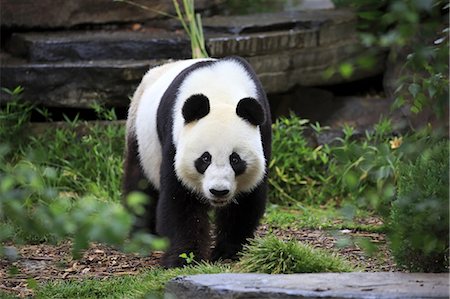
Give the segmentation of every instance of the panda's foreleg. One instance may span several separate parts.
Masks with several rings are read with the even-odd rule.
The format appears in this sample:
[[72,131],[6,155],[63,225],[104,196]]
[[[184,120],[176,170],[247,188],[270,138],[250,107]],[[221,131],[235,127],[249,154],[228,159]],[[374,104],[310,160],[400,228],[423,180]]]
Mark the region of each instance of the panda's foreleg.
[[212,261],[228,259],[235,259],[237,253],[241,250],[247,239],[252,237],[259,223],[260,218],[264,215],[266,199],[266,185],[263,183],[250,193],[241,195],[238,199],[238,204],[233,203],[216,211],[216,244],[211,257]]
[[173,169],[172,159],[166,159],[163,157],[161,172],[161,181],[160,196],[157,209],[157,232],[161,235],[168,238],[170,244],[162,259],[162,265],[168,268],[184,266],[188,262],[179,255],[185,253],[188,255],[192,252],[196,261],[206,260],[209,256],[210,238],[210,226],[208,216],[208,206],[197,199],[195,195],[185,188],[177,179]]
[[122,197],[126,207],[131,210],[127,203],[127,196],[134,191],[141,192],[148,196],[148,201],[144,207],[144,214],[140,215],[135,215],[135,220],[133,224],[132,233],[139,231],[145,231],[156,235],[156,209],[158,197],[158,192],[147,179],[144,174],[139,160],[137,142],[136,138],[130,135],[127,139],[124,161],[124,172],[122,182]]

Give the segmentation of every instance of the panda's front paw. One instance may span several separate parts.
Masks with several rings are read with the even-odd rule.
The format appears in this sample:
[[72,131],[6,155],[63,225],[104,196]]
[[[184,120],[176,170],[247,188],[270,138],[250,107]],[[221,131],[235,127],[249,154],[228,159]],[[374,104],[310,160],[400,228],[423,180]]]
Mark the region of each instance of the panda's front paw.
[[211,261],[215,262],[221,260],[225,260],[232,259],[230,260],[235,260],[239,259],[237,253],[241,250],[242,246],[240,245],[225,245],[223,246],[217,246],[213,251],[211,255]]
[[162,256],[160,264],[166,269],[171,268],[183,267],[183,266],[187,265],[187,261],[179,256],[179,254],[173,253],[167,253]]

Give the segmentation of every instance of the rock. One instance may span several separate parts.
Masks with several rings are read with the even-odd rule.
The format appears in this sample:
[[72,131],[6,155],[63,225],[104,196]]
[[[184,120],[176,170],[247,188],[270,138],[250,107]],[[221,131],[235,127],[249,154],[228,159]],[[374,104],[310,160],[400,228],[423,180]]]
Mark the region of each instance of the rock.
[[155,30],[148,32],[136,32],[120,30],[113,31],[107,30],[94,30],[90,31],[74,31],[15,33],[12,37],[7,46],[8,51],[18,56],[24,57],[28,62],[48,62],[94,60],[107,60],[111,59],[120,60],[143,60],[167,58],[180,59],[188,58],[191,56],[190,49],[190,42],[185,34],[174,33],[163,30]]
[[123,107],[127,106],[129,102],[128,97],[131,96],[145,73],[150,67],[164,63],[167,60],[123,61],[93,61],[46,63],[25,63],[19,60],[8,60],[2,62],[1,82],[3,87],[14,89],[18,84],[25,88],[23,95],[24,99],[34,102],[42,103],[48,106],[58,107],[89,108],[93,102],[99,102],[110,106]]
[[332,114],[335,108],[333,102],[334,97],[332,93],[322,89],[309,87],[302,87],[300,86],[290,91],[289,93],[277,95],[269,95],[270,102],[276,104],[271,109],[272,115],[277,118],[281,116],[289,116],[291,112],[292,112],[304,119],[308,119],[313,123],[318,122],[323,123]]
[[288,1],[272,0],[266,0],[264,1],[228,1],[223,5],[220,6],[220,11],[224,13],[224,15],[239,15],[252,14],[260,12],[289,11],[321,10],[332,9],[336,8],[335,7],[332,0],[292,0]]
[[[46,28],[72,27],[76,25],[133,22],[143,21],[163,17],[157,12],[142,9],[128,4],[110,0],[42,0],[38,1],[20,0],[2,0],[0,14],[1,25],[9,27]],[[162,0],[152,0],[151,2],[143,0],[134,0],[134,2],[151,7],[155,11],[157,10],[168,13],[175,14],[172,1]],[[224,0],[195,0],[196,9],[200,11],[217,5]]]
[[305,86],[323,86],[355,81],[382,73],[384,66],[383,62],[386,54],[380,51],[375,59],[379,62],[372,69],[366,69],[356,68],[351,75],[347,78],[342,77],[339,72],[335,72],[329,77],[325,77],[325,71],[330,68],[337,68],[343,62],[352,63],[356,66],[356,61],[360,55],[363,55],[366,49],[359,45],[355,40],[353,44],[351,40],[346,40],[341,43],[335,44],[331,46],[310,48],[280,52],[273,54],[253,56],[247,58],[254,68],[260,79],[267,93],[276,93],[288,91],[296,85]]
[[[254,14],[250,15],[224,16],[215,16],[203,19],[203,27],[208,31],[235,34],[272,31],[277,30],[306,29],[317,29],[326,24],[330,26],[337,24],[345,24],[356,25],[356,17],[350,10],[316,10],[314,11],[294,11],[271,13]],[[356,28],[352,28],[354,33]],[[348,37],[349,32],[346,33]]]
[[[206,43],[212,56],[221,57],[231,55],[238,55],[247,58],[261,80],[265,89],[269,93],[285,92],[297,85],[306,86],[330,85],[368,77],[381,73],[384,69],[385,52],[379,51],[375,58],[378,62],[371,70],[356,68],[348,78],[344,78],[337,72],[326,78],[323,73],[330,68],[337,69],[342,62],[352,63],[357,66],[356,61],[368,51],[361,45],[356,35],[356,18],[354,14],[346,10],[301,11],[238,16],[217,16],[203,20],[206,30],[216,32],[208,38]],[[228,32],[223,34],[218,32]]]
[[449,273],[432,274],[414,273],[396,273],[390,272],[368,273],[354,273],[291,274],[287,275],[249,274],[203,274],[176,278],[168,282],[166,286],[166,295],[181,299],[200,298],[323,298],[372,298],[384,299],[393,298],[399,299],[422,298],[449,298]]
[[208,49],[213,56],[220,57],[230,55],[253,56],[259,54],[275,53],[279,51],[302,48],[309,48],[317,46],[317,42],[318,36],[316,31],[312,30],[289,30],[287,31],[281,31],[254,33],[235,35],[222,35],[215,37],[209,37],[206,42]]
[[299,7],[296,8],[299,10],[319,10],[334,9],[335,7],[333,1],[327,0],[303,0],[299,1]]
[[[94,99],[115,106],[124,106],[128,103],[127,98],[131,94],[150,64],[161,63],[170,59],[182,59],[190,57],[190,48],[188,40],[184,34],[153,28],[140,28],[140,32],[121,30],[60,31],[21,33],[15,33],[7,43],[7,50],[15,55],[1,55],[2,70],[0,77],[3,87],[14,88],[19,85],[25,88],[24,98],[51,106],[87,108]],[[337,68],[341,62],[353,62],[367,51],[356,39],[356,17],[352,12],[341,10],[328,11],[297,11],[244,16],[219,17],[205,18],[206,42],[211,57],[220,57],[236,55],[246,58],[255,70],[268,94],[286,92],[297,86],[321,86],[351,81],[375,75],[383,71],[385,54],[381,51],[377,58],[379,62],[370,70],[356,69],[348,78],[344,78],[337,72],[329,77],[323,77],[326,69]]]
[[366,130],[370,129],[383,117],[390,119],[394,125],[393,131],[403,131],[407,126],[407,119],[405,119],[399,111],[391,111],[392,100],[388,98],[374,96],[370,97],[337,97],[335,106],[331,115],[323,124],[336,128],[341,128],[344,124],[352,126],[359,132],[363,132]]

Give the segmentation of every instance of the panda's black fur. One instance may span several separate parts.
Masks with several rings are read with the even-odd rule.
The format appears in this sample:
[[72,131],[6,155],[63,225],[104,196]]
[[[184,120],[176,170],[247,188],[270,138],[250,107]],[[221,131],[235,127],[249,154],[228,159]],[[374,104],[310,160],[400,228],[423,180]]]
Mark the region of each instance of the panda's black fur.
[[[271,118],[269,104],[258,78],[248,63],[240,57],[229,57],[221,59],[196,62],[179,73],[164,92],[157,111],[157,133],[162,149],[162,158],[160,170],[160,183],[159,190],[151,183],[144,173],[139,156],[138,142],[135,132],[127,131],[123,185],[123,195],[125,196],[134,191],[141,191],[147,194],[151,200],[145,208],[145,215],[136,216],[135,230],[143,230],[169,238],[170,246],[162,258],[162,264],[166,267],[175,267],[183,265],[186,261],[179,257],[180,254],[193,252],[196,260],[213,260],[234,258],[248,238],[252,237],[265,208],[267,192],[267,169],[271,154]],[[234,203],[215,209],[215,246],[211,253],[210,224],[208,214],[211,206],[181,182],[176,175],[174,165],[176,150],[171,132],[174,124],[173,111],[180,86],[189,75],[197,69],[227,60],[238,62],[245,70],[256,86],[257,97],[241,100],[236,108],[236,113],[251,124],[259,126],[265,162],[265,173],[263,179],[249,192],[237,194]],[[204,99],[204,95],[199,94],[187,99],[182,112],[186,123],[195,122],[209,113],[209,102]],[[229,156],[235,165],[234,169],[236,176],[245,171],[245,161],[239,161],[239,157]],[[199,165],[203,162],[193,162],[198,171],[209,165]],[[255,100],[260,105],[253,105]],[[208,156],[204,160],[208,163]],[[192,104],[187,105],[190,100]]]

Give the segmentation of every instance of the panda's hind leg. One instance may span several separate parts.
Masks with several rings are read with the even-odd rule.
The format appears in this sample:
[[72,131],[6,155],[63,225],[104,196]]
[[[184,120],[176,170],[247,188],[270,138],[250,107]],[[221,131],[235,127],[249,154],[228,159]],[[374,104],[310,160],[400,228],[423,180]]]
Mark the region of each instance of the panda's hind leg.
[[133,226],[132,233],[143,231],[156,234],[156,209],[158,197],[159,195],[157,190],[152,185],[145,176],[141,167],[138,154],[138,147],[136,138],[133,136],[128,136],[125,154],[124,171],[122,185],[122,197],[125,205],[131,212],[131,210],[127,202],[127,196],[133,192],[140,192],[144,194],[148,197],[148,201],[144,206],[144,213],[140,215],[134,214],[135,218]]
[[236,259],[237,253],[241,250],[247,239],[252,237],[259,223],[260,218],[264,215],[266,199],[266,187],[264,183],[250,193],[241,196],[238,200],[238,204],[232,203],[226,207],[220,208],[216,211],[216,244],[211,256],[212,261],[231,259]]

